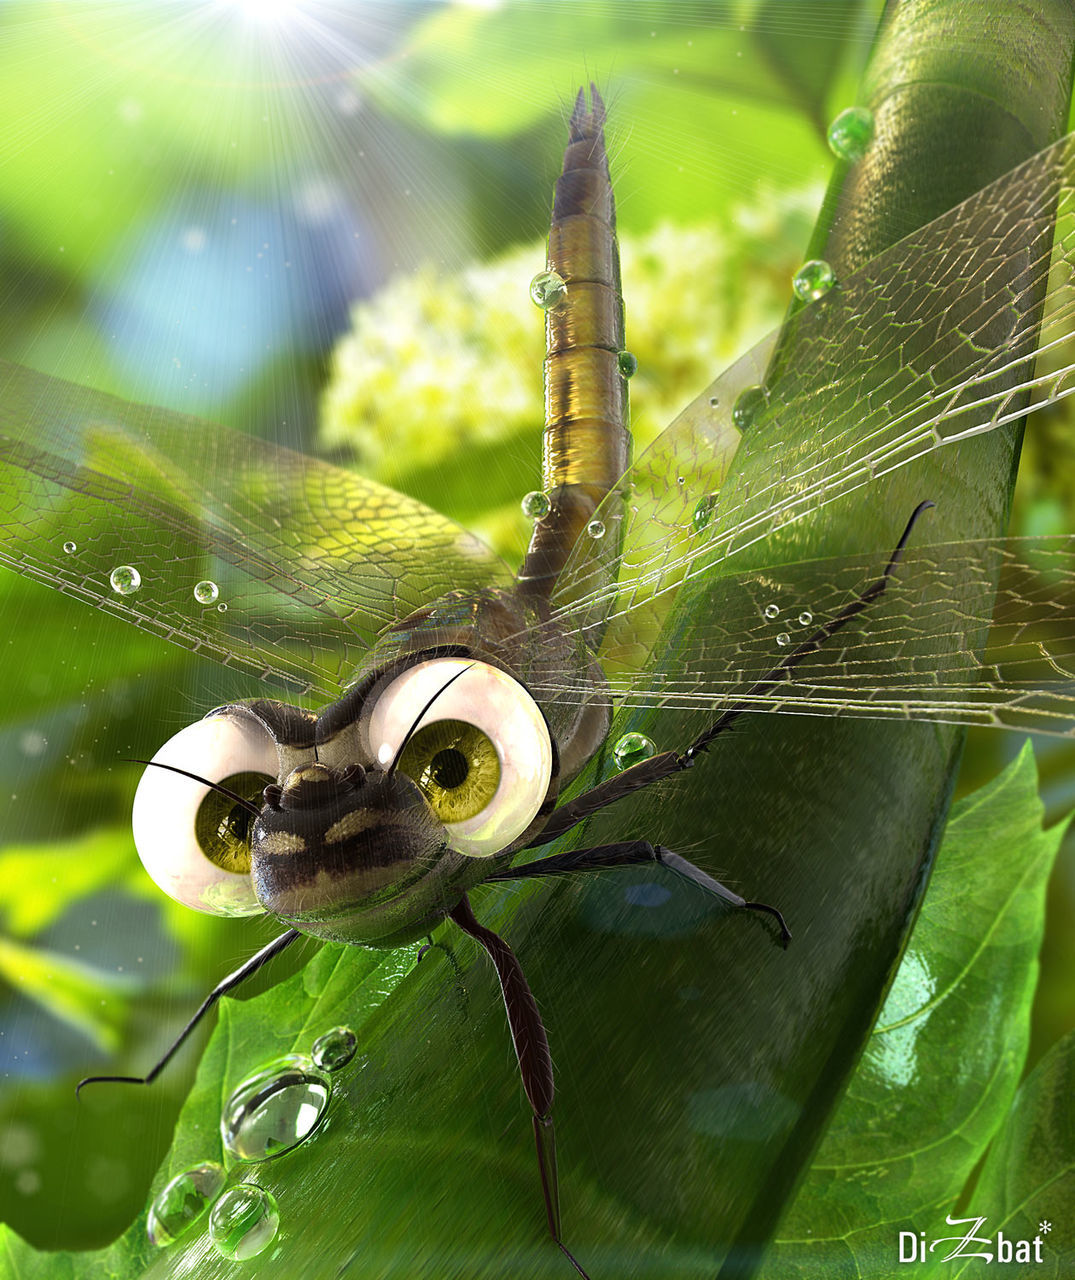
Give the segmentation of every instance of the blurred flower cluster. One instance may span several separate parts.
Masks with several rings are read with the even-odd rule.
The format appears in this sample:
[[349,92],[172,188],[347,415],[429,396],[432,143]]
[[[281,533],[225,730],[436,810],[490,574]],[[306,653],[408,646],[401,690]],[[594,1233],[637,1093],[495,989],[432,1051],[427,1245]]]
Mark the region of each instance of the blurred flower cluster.
[[[528,296],[528,282],[544,263],[544,245],[533,243],[515,248],[493,260],[448,273],[429,267],[396,279],[352,311],[352,330],[338,343],[322,403],[320,444],[354,461],[362,471],[468,523],[509,559],[519,556],[529,526],[518,505],[523,493],[538,486],[538,444],[542,421],[543,321]],[[640,365],[630,385],[636,456],[721,369],[779,323],[791,296],[790,279],[800,262],[796,246],[805,245],[822,190],[812,187],[788,193],[770,192],[734,208],[722,222],[683,227],[664,221],[645,233],[624,233],[620,239],[628,344]]]

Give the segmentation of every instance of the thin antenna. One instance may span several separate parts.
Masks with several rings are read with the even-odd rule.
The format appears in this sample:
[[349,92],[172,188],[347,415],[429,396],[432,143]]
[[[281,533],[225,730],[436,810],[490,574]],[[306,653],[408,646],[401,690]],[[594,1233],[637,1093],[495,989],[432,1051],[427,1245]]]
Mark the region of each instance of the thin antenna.
[[181,775],[200,783],[232,800],[257,818],[261,815],[261,809],[249,800],[226,787],[186,770],[157,761],[132,758],[124,758],[126,762],[137,763],[151,767],[158,767]]
[[431,707],[454,681],[471,669],[477,664],[471,663],[452,676],[427,702],[411,725],[403,739],[386,773],[387,778],[393,775],[400,758],[409,741],[417,730],[422,720]]

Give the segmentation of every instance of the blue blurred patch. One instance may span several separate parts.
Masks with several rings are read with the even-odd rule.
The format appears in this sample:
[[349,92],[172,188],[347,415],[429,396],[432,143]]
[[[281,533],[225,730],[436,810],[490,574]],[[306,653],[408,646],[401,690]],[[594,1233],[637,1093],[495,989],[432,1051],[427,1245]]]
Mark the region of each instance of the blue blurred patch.
[[112,272],[93,309],[121,374],[127,381],[132,395],[189,410],[211,410],[257,376],[266,365],[290,353],[325,350],[347,323],[349,304],[361,294],[365,279],[363,239],[354,209],[342,190],[327,179],[312,176],[289,187],[291,198],[279,204],[237,198],[224,201],[218,192],[187,191],[168,214],[134,234],[123,269]]

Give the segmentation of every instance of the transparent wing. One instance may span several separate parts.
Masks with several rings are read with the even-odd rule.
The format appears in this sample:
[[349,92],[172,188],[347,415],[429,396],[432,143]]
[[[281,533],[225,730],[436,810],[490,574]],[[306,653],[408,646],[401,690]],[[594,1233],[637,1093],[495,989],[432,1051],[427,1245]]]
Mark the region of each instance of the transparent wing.
[[[771,338],[706,389],[637,462],[607,502],[606,523],[623,522],[619,576],[607,587],[607,554],[582,537],[559,580],[552,601],[568,630],[606,624],[609,650],[637,636],[641,619],[664,616],[661,598],[695,575],[878,478],[934,451],[989,431],[1069,395],[1075,387],[1075,363],[1065,343],[1075,325],[1071,282],[1075,251],[1072,187],[1075,173],[1075,141],[1072,134],[869,263],[795,318],[795,362],[773,366]],[[740,425],[743,436],[727,479],[723,472]]]
[[513,575],[503,562],[465,530],[416,501],[336,467],[164,409],[139,406],[16,366],[0,364],[0,562],[187,648],[303,691],[335,695],[382,628],[449,590],[510,584]]
[[[1021,539],[994,539],[909,548],[884,595],[791,669],[777,670],[781,663],[881,575],[886,557],[874,555],[815,560],[720,577],[697,587],[709,598],[677,613],[678,626],[663,638],[660,660],[654,664],[649,645],[629,642],[607,645],[602,656],[612,696],[624,705],[713,710],[717,714],[736,704],[757,711],[990,725],[1075,737],[1075,536]],[[586,687],[565,669],[545,692]]]

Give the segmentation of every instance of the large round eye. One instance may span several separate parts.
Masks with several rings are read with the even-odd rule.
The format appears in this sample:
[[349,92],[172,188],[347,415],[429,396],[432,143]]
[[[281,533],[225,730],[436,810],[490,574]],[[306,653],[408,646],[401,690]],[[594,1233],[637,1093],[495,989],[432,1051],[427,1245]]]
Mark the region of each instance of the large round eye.
[[168,895],[191,908],[218,915],[250,915],[264,910],[256,899],[250,874],[250,830],[255,814],[234,800],[202,783],[157,765],[168,765],[222,785],[260,809],[263,788],[278,778],[278,755],[270,735],[251,717],[219,713],[183,729],[160,748],[142,776],[134,800],[132,816],[133,835],[140,858],[153,880]]
[[552,743],[541,711],[523,686],[502,671],[484,663],[455,657],[421,662],[390,683],[372,709],[368,730],[371,749],[381,767],[387,769],[398,756],[397,768],[416,782],[447,830],[450,844],[457,852],[476,857],[491,856],[507,846],[531,824],[547,793],[552,771]]

